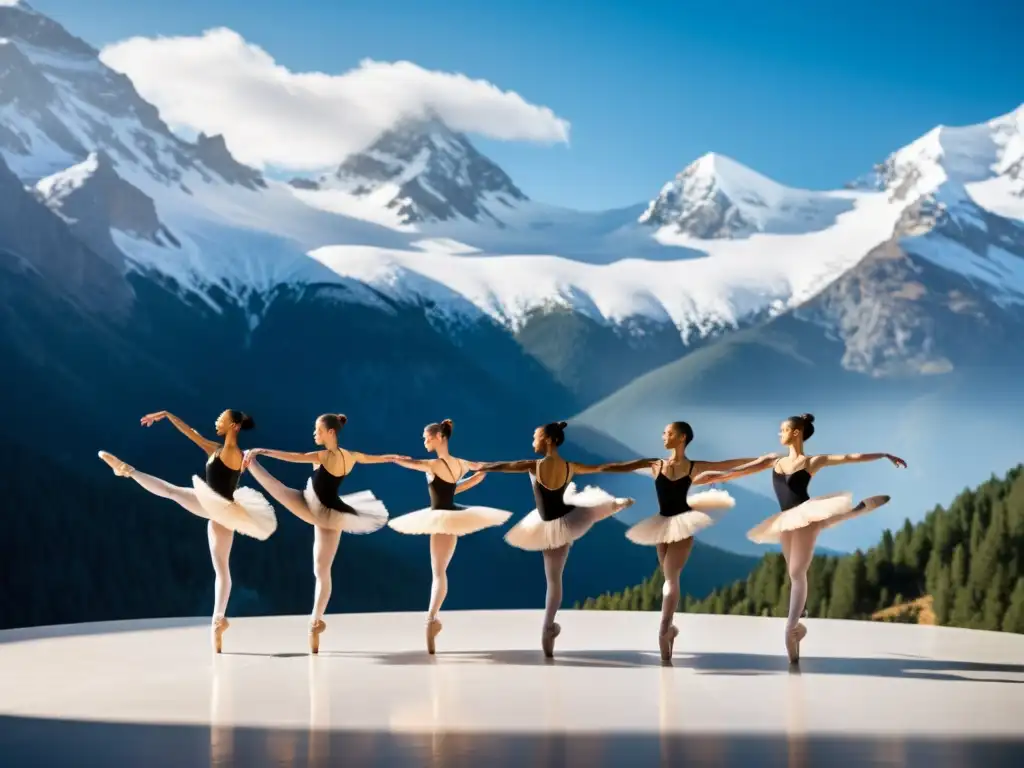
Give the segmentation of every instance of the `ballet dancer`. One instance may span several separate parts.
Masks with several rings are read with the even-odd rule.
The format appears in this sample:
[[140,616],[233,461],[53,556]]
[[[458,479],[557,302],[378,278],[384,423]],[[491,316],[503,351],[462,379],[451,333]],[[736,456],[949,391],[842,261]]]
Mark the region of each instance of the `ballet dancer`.
[[711,480],[694,480],[697,472],[728,470],[753,462],[753,457],[714,462],[690,460],[685,454],[694,437],[693,429],[687,422],[677,421],[666,426],[662,434],[663,446],[672,452],[669,458],[658,461],[642,472],[653,475],[659,511],[629,528],[625,535],[634,543],[656,547],[658,559],[664,578],[659,644],[662,661],[670,661],[678,629],[671,623],[679,603],[681,573],[690,555],[696,532],[713,524],[716,520],[709,513],[732,508],[736,502],[726,491],[710,490],[687,496],[691,486],[705,485]]
[[480,506],[463,506],[455,503],[454,497],[478,485],[486,476],[479,472],[463,480],[470,463],[450,455],[449,444],[453,429],[453,420],[446,419],[441,422],[429,424],[423,431],[424,446],[427,451],[436,454],[436,458],[419,460],[403,459],[395,462],[401,467],[426,473],[431,506],[389,520],[389,526],[400,533],[429,535],[432,581],[426,626],[426,641],[428,653],[435,654],[435,639],[443,627],[437,617],[448,591],[447,569],[453,556],[458,538],[487,528],[504,524],[513,513],[509,511]]
[[100,451],[99,456],[119,477],[130,477],[150,493],[174,501],[193,514],[208,520],[208,539],[215,576],[215,599],[212,624],[212,639],[215,652],[222,653],[222,635],[230,625],[225,615],[232,585],[229,565],[230,553],[235,531],[264,541],[276,530],[277,522],[273,508],[263,495],[254,489],[237,487],[242,470],[243,454],[238,445],[238,433],[255,427],[253,418],[240,411],[224,410],[214,423],[216,435],[223,438],[223,443],[217,443],[202,436],[176,416],[164,410],[143,416],[140,423],[147,428],[165,419],[206,452],[205,481],[197,476],[192,477],[192,488],[174,486],[156,477],[139,472],[108,452]]
[[656,459],[641,459],[625,462],[590,465],[567,461],[560,456],[557,449],[564,441],[567,422],[553,422],[536,429],[533,436],[533,450],[544,458],[507,462],[495,462],[469,466],[479,472],[529,473],[537,506],[507,533],[504,540],[520,549],[543,552],[547,587],[544,623],[542,631],[542,647],[546,657],[553,658],[554,640],[562,630],[554,620],[562,601],[562,577],[571,544],[585,534],[594,524],[611,516],[632,505],[635,501],[630,498],[616,498],[596,487],[588,486],[578,493],[570,478],[576,475],[606,472],[624,473],[655,465]]
[[[325,414],[318,417],[314,424],[313,440],[322,450],[307,452],[293,452],[256,448],[246,451],[243,465],[273,498],[296,516],[314,527],[313,566],[315,581],[315,594],[308,635],[311,653],[318,654],[321,633],[327,628],[323,619],[332,591],[332,566],[339,547],[342,532],[364,534],[379,530],[387,522],[388,513],[383,503],[368,490],[338,497],[338,489],[355,464],[376,464],[393,462],[402,457],[395,455],[372,455],[344,449],[338,446],[338,435],[348,418],[341,414]],[[293,463],[312,464],[314,469],[303,491],[288,487],[276,479],[255,460],[258,455]]]
[[769,469],[773,470],[772,481],[781,511],[748,531],[748,539],[758,543],[780,542],[791,583],[790,606],[785,632],[786,649],[791,663],[799,663],[799,643],[807,635],[807,629],[799,620],[803,614],[808,592],[807,573],[812,561],[816,539],[822,530],[874,510],[888,502],[891,497],[883,495],[870,497],[854,505],[852,493],[842,492],[811,498],[807,490],[812,477],[826,467],[888,459],[899,469],[908,466],[904,460],[888,453],[807,455],[804,451],[804,444],[814,434],[814,416],[809,413],[789,418],[780,425],[779,442],[789,449],[788,456],[781,458],[774,454],[766,455],[748,464],[729,470],[702,473],[698,479],[707,482],[724,482]]

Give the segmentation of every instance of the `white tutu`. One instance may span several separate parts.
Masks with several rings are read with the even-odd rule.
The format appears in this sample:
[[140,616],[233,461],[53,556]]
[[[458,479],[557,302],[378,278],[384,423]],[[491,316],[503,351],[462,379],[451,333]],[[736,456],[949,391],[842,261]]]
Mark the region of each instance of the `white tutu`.
[[503,525],[511,516],[511,512],[494,508],[479,506],[468,506],[455,509],[439,509],[425,508],[402,515],[389,521],[388,526],[402,534],[447,534],[459,536],[474,533],[486,528]]
[[[504,538],[511,545],[524,550],[537,551],[560,548],[579,539],[597,522],[608,517],[625,503],[626,499],[613,497],[602,489],[589,485],[577,493],[575,483],[568,483],[563,496],[564,503],[575,508],[559,519],[547,521],[542,519],[536,508],[510,529]],[[536,478],[531,474],[531,481],[536,483]]]
[[340,511],[326,506],[317,497],[312,485],[312,478],[308,478],[303,497],[311,513],[322,521],[317,524],[330,530],[338,530],[350,533],[362,534],[377,531],[387,523],[388,511],[382,502],[368,489],[339,497],[342,502],[353,509],[353,512]]
[[202,478],[194,475],[192,479],[197,501],[211,520],[231,530],[262,541],[267,539],[276,531],[277,521],[273,507],[261,493],[253,489],[245,487],[236,488],[233,495],[234,499],[230,500],[210,488]]
[[747,538],[757,543],[779,543],[782,533],[800,529],[814,523],[821,522],[849,513],[853,510],[853,498],[851,492],[840,492],[810,499],[788,510],[778,513],[763,521],[748,532]]
[[687,499],[690,511],[671,516],[657,514],[643,520],[629,528],[625,534],[627,538],[637,544],[646,545],[666,544],[684,540],[693,536],[699,531],[715,523],[717,519],[710,513],[729,509],[735,506],[735,500],[727,492],[713,489],[695,494]]

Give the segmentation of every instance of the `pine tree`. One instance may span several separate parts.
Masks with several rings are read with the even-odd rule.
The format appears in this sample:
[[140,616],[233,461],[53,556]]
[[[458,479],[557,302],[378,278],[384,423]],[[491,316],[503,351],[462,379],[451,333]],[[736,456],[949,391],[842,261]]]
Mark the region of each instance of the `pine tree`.
[[1002,629],[1004,631],[1024,634],[1024,577],[1018,578],[1014,589],[1010,597],[1009,604],[1003,618]]

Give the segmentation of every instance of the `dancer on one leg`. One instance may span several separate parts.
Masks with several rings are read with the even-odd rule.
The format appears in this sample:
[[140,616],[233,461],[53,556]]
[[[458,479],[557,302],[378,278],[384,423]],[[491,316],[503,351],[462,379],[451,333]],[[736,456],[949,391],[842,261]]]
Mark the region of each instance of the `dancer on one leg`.
[[694,533],[716,522],[709,513],[732,508],[736,502],[724,491],[710,490],[687,497],[690,487],[707,483],[693,479],[698,472],[731,469],[752,462],[752,457],[715,462],[689,460],[685,453],[693,438],[693,430],[688,423],[680,421],[665,426],[662,436],[664,446],[672,452],[670,457],[655,463],[648,471],[653,474],[659,507],[658,513],[635,524],[626,533],[627,538],[638,544],[655,546],[664,579],[659,644],[662,660],[670,661],[678,629],[671,623],[679,603],[681,573],[692,550]]
[[223,438],[223,444],[208,440],[167,410],[149,414],[141,419],[142,425],[148,427],[165,418],[208,454],[204,481],[197,476],[192,477],[193,488],[174,486],[158,478],[137,471],[131,466],[109,453],[100,450],[99,456],[118,476],[130,477],[150,493],[176,502],[191,513],[208,520],[208,539],[215,575],[215,601],[213,615],[213,645],[218,654],[222,649],[222,637],[229,625],[225,615],[231,588],[229,561],[234,531],[265,541],[276,530],[277,522],[273,508],[263,495],[253,489],[237,487],[242,470],[243,454],[238,445],[238,432],[254,428],[253,419],[239,410],[225,410],[215,421],[216,434]]
[[431,506],[392,519],[388,525],[400,533],[429,535],[432,581],[426,628],[426,641],[428,653],[435,653],[435,639],[443,627],[437,617],[448,591],[447,568],[453,556],[458,537],[503,524],[512,515],[509,511],[479,506],[462,506],[455,503],[454,496],[474,487],[485,478],[480,472],[462,480],[471,463],[450,455],[449,445],[454,423],[448,419],[439,423],[430,424],[423,430],[424,449],[436,454],[436,458],[421,460],[404,459],[396,462],[401,466],[426,473]]
[[[309,629],[310,652],[318,653],[320,636],[327,626],[323,619],[332,591],[331,569],[339,546],[342,532],[369,533],[380,529],[387,521],[388,513],[383,504],[369,490],[338,497],[338,488],[356,463],[375,464],[393,462],[402,457],[394,455],[371,455],[339,448],[338,435],[348,419],[342,414],[323,414],[315,422],[313,440],[322,450],[307,452],[290,452],[258,448],[247,451],[243,465],[273,498],[296,516],[314,527],[313,561],[315,581],[315,594]],[[303,491],[287,487],[267,472],[255,459],[258,455],[293,463],[311,464],[314,470]]]
[[632,505],[635,501],[630,498],[616,498],[599,488],[588,486],[578,493],[571,478],[575,475],[603,472],[630,472],[653,465],[657,460],[645,459],[599,465],[587,465],[567,461],[560,456],[557,449],[564,441],[565,422],[555,422],[536,429],[533,438],[533,450],[545,458],[510,462],[497,462],[470,466],[482,472],[530,473],[537,506],[504,536],[508,543],[521,549],[543,552],[547,588],[544,623],[542,631],[542,647],[547,658],[553,657],[554,641],[561,631],[554,619],[562,601],[562,577],[571,544],[582,536],[596,523],[607,518]]
[[705,473],[700,476],[701,481],[721,482],[773,468],[773,485],[781,510],[748,532],[748,538],[759,543],[780,542],[791,582],[790,604],[785,637],[787,652],[792,664],[799,661],[799,643],[807,634],[807,628],[800,621],[808,593],[807,574],[812,561],[817,536],[822,530],[876,509],[889,501],[889,496],[872,496],[854,505],[852,494],[845,492],[810,498],[808,489],[812,476],[825,467],[887,459],[898,468],[907,467],[904,460],[887,453],[822,455],[807,456],[804,452],[804,443],[814,434],[814,417],[810,414],[791,417],[782,423],[779,434],[780,443],[789,448],[789,455],[780,459],[775,455],[762,457],[754,462],[730,471]]

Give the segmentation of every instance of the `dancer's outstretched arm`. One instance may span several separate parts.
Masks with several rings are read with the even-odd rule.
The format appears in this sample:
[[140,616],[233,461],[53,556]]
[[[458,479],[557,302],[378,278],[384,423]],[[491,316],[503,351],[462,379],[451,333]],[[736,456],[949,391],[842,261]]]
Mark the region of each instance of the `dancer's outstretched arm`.
[[394,463],[411,460],[408,456],[393,454],[376,455],[346,450],[346,454],[351,457],[353,463],[371,464]]
[[469,469],[479,472],[520,473],[527,473],[533,470],[536,466],[537,460],[531,459],[518,461],[481,463],[479,462],[467,462]]
[[887,453],[867,453],[865,454],[842,454],[818,455],[810,457],[808,461],[808,468],[812,474],[822,468],[829,466],[836,466],[854,463],[861,463],[886,459],[890,461],[898,468],[904,468],[908,465],[903,459]]
[[142,425],[148,427],[166,418],[183,434],[201,448],[208,454],[212,454],[217,448],[219,444],[217,442],[206,439],[195,430],[174,415],[167,411],[158,411],[144,416],[140,421]]
[[266,456],[270,458],[292,463],[315,464],[323,464],[323,451],[299,452],[293,452],[261,448],[254,448],[246,451],[243,466],[247,467],[250,462],[255,458],[259,456]]
[[608,473],[630,473],[638,470],[651,469],[657,465],[660,460],[651,458],[641,458],[628,461],[618,462],[611,462],[595,465],[582,464],[577,462],[570,462],[575,474]]
[[760,472],[773,467],[778,458],[778,454],[767,454],[744,465],[738,466],[731,470],[711,471],[702,472],[694,478],[693,485],[700,485],[724,482]]
[[[694,460],[691,474],[694,478],[692,482],[693,486],[703,485],[723,481],[715,478],[711,473],[720,472],[728,472],[760,461],[766,457],[740,458],[713,462]],[[706,478],[707,474],[712,476]],[[773,453],[773,462],[775,457]]]

